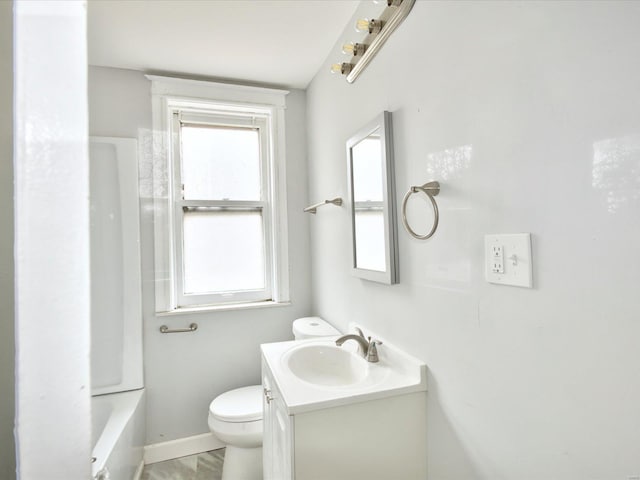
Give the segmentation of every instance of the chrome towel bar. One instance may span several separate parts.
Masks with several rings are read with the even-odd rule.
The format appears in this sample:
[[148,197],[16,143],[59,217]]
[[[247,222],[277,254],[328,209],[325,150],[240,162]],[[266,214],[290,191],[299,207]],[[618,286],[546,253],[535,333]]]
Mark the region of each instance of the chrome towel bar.
[[198,326],[196,323],[191,323],[188,328],[178,329],[169,329],[169,327],[165,325],[163,325],[159,328],[160,332],[164,334],[167,333],[179,333],[192,332],[196,330],[197,330]]
[[339,206],[341,206],[343,202],[342,198],[338,197],[330,200],[323,200],[325,201],[310,206],[305,208],[303,211],[309,213],[316,214],[317,212],[317,208],[324,205],[329,204],[333,204]]
[[[438,226],[439,220],[439,212],[437,204],[434,197],[438,195],[440,191],[440,184],[436,181],[430,181],[421,186],[411,186],[409,190],[404,197],[402,205],[402,220],[405,228],[413,237],[421,240],[425,240],[431,237],[435,232]],[[413,230],[409,225],[406,216],[406,207],[408,199],[413,193],[420,192],[418,191],[425,193],[430,200],[434,210],[434,220],[432,228],[430,232],[424,235],[420,235],[413,231]]]

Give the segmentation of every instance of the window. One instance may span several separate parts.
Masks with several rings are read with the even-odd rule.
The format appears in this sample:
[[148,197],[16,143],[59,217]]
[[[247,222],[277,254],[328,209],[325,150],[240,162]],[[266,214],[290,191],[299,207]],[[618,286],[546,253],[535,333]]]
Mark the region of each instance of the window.
[[[156,181],[154,209],[156,224],[156,303],[158,312],[178,312],[191,309],[226,308],[284,303],[289,299],[286,272],[286,205],[284,201],[283,137],[281,133],[283,109],[275,105],[229,101],[229,97],[245,92],[274,94],[271,90],[150,77],[154,83],[154,122],[161,123],[161,154],[164,175]],[[211,87],[216,97],[196,98],[166,94],[166,81],[173,83],[168,88],[185,87]],[[277,91],[282,99],[280,103],[284,106],[284,93]]]

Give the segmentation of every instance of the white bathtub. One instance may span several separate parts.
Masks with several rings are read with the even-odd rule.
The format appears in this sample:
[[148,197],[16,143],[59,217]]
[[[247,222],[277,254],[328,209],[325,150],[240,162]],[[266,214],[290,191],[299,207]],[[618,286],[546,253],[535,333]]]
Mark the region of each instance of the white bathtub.
[[92,465],[92,477],[96,480],[132,480],[140,476],[143,464],[143,450],[145,438],[145,428],[144,389],[97,396],[92,397],[92,455],[95,459]]

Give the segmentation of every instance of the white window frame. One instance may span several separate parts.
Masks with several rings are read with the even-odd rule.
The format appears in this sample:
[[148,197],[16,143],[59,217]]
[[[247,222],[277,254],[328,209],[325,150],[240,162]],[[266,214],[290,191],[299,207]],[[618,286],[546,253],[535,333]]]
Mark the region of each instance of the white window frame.
[[[156,313],[162,315],[214,310],[285,305],[289,303],[289,295],[285,158],[284,111],[288,91],[146,75],[152,81],[154,193],[154,224]],[[262,210],[264,230],[265,260],[265,290],[261,291],[203,295],[183,295],[182,230],[182,207],[218,208],[222,206],[241,208],[258,208]],[[263,196],[260,201],[183,201],[179,165],[179,120],[189,124],[212,124],[223,123],[240,126],[254,125],[259,130],[261,137],[262,186]]]

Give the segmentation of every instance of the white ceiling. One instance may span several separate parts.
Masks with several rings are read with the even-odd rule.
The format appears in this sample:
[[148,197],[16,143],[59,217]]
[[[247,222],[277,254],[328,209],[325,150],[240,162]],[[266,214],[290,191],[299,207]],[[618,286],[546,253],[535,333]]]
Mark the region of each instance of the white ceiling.
[[270,84],[293,88],[305,88],[319,69],[360,2],[346,0],[88,0],[88,19],[89,63],[93,65],[149,71],[187,74]]

